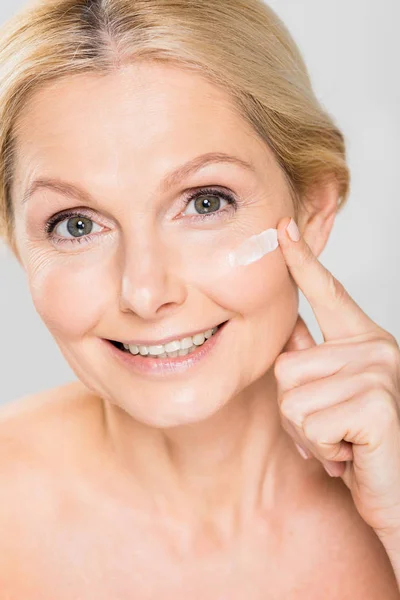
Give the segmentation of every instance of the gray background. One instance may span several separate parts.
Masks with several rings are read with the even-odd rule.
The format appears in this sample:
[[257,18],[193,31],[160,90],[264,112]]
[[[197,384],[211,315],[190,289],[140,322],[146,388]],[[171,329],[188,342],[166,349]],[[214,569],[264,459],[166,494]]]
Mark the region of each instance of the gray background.
[[[354,299],[373,320],[389,331],[400,341],[399,219],[400,215],[398,187],[400,124],[400,94],[398,60],[400,53],[398,26],[400,18],[400,0],[383,0],[378,3],[372,0],[336,0],[332,2],[317,0],[270,0],[269,4],[282,17],[300,48],[308,66],[318,98],[333,116],[345,135],[352,178],[352,190],[348,205],[337,218],[328,244],[319,259],[344,285]],[[0,403],[4,403],[24,395],[53,387],[76,379],[47,329],[34,309],[22,268],[4,247],[0,245],[0,349],[2,384]],[[312,311],[304,296],[300,293],[300,310],[317,342],[321,343],[323,339]],[[1,0],[0,21],[4,21],[28,2],[20,0]]]

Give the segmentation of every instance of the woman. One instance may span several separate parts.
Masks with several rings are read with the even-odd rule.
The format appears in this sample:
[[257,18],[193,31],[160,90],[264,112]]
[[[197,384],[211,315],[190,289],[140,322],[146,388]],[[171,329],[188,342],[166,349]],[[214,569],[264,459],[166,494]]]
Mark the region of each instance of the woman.
[[[30,6],[6,25],[1,38],[0,129],[2,236],[26,272],[34,306],[78,378],[76,382],[10,403],[1,413],[1,520],[0,577],[2,597],[14,600],[129,599],[273,599],[399,598],[391,544],[382,542],[389,511],[370,511],[363,495],[357,507],[349,476],[358,456],[343,432],[325,453],[282,409],[302,386],[310,365],[320,364],[320,381],[341,369],[335,353],[349,348],[364,360],[372,336],[396,363],[394,339],[366,317],[316,259],[326,245],[336,215],[349,195],[349,176],[342,134],[315,99],[303,60],[286,29],[269,7],[256,0],[183,1],[156,0],[53,0]],[[242,268],[223,268],[226,253],[267,228],[278,228],[279,248]],[[317,310],[326,339],[324,361],[297,314],[299,286]],[[293,216],[303,240],[292,243],[284,232]],[[356,372],[340,382],[357,381],[365,370],[359,361]],[[303,461],[294,444],[307,451],[311,459]],[[337,404],[330,378],[330,401]]]

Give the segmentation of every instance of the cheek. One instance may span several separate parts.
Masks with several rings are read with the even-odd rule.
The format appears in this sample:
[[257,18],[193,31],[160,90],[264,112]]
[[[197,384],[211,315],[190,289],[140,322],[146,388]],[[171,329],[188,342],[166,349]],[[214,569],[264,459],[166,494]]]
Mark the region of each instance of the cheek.
[[50,258],[42,259],[31,264],[27,271],[28,277],[28,283],[36,311],[54,336],[71,339],[81,336],[95,327],[110,304],[110,298],[106,297],[113,288],[104,284],[107,280],[106,265],[100,261],[92,261],[88,264],[66,258],[61,260],[58,256],[54,261]]
[[198,274],[196,282],[192,273],[192,284],[201,289],[203,293],[209,297],[217,304],[228,310],[246,317],[278,314],[291,313],[298,308],[298,289],[286,266],[284,259],[278,248],[277,250],[246,266],[227,268],[225,264],[219,269],[217,260],[213,269],[209,269],[207,273]]
[[231,313],[229,317],[239,317],[240,331],[242,347],[253,349],[251,363],[246,366],[246,381],[252,381],[268,369],[281,351],[294,328],[297,318],[299,306],[298,287],[291,276],[281,253],[278,249],[248,266],[232,268],[228,271],[209,273],[208,279],[205,277],[195,285],[215,303]]

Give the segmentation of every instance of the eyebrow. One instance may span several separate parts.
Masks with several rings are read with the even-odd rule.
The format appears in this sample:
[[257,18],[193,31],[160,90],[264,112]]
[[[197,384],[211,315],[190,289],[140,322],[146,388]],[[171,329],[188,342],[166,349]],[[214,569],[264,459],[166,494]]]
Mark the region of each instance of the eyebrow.
[[[255,168],[253,164],[235,156],[220,152],[212,152],[196,157],[173,171],[167,174],[162,183],[160,188],[162,192],[166,193],[173,187],[193,173],[211,163],[228,163],[233,164],[254,173],[256,172]],[[89,203],[93,201],[89,193],[76,185],[62,181],[56,178],[47,178],[39,177],[30,184],[23,196],[22,203],[24,205],[39,188],[45,188],[53,190],[57,192],[80,200],[84,200]]]

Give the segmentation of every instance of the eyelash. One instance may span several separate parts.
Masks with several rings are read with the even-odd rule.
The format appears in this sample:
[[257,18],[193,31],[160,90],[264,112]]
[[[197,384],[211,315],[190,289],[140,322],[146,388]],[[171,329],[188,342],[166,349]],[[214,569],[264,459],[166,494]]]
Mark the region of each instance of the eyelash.
[[[90,242],[93,236],[89,234],[88,235],[75,238],[55,238],[53,231],[60,222],[75,217],[83,217],[91,219],[94,213],[85,209],[79,210],[71,210],[54,215],[47,220],[44,227],[44,232],[48,238],[52,240],[56,244],[62,244],[70,242],[75,243],[86,243]],[[206,188],[199,189],[190,195],[185,201],[183,210],[187,207],[190,202],[194,201],[199,197],[203,195],[212,195],[223,198],[236,212],[238,204],[234,197],[228,193],[215,188]],[[189,217],[199,220],[218,218],[221,213],[227,212],[225,209],[200,215]]]

